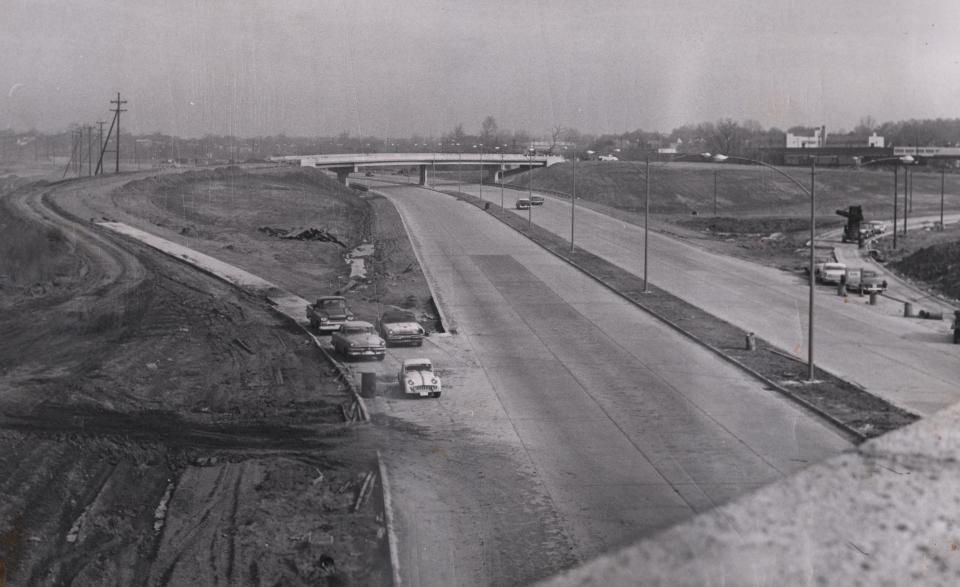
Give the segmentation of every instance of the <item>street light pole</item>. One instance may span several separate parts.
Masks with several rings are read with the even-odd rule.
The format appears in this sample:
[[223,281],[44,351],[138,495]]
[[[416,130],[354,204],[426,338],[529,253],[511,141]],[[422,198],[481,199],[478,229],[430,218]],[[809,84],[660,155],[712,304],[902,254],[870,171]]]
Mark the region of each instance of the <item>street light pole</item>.
[[814,274],[815,264],[815,169],[816,157],[812,155],[811,160],[810,207],[810,229],[809,292],[808,331],[808,381],[812,382],[815,378],[814,353],[814,298],[815,278]]
[[479,146],[480,151],[479,182],[480,180],[479,194],[479,198],[482,206],[483,198],[482,190],[483,182],[483,146],[482,142]]
[[905,168],[904,179],[904,215],[903,232],[903,236],[906,237],[908,216],[908,204],[909,200],[908,183],[909,170]]
[[528,230],[532,225],[532,185],[532,167],[533,169],[532,161],[535,150],[531,147],[528,150],[529,163],[528,174],[528,189],[529,193],[528,198]]
[[940,231],[944,230],[944,195],[945,169],[945,165],[941,167],[941,191],[940,214]]
[[643,289],[643,293],[648,293],[648,280],[649,224],[650,184],[650,164],[648,155],[645,162],[645,187],[644,226],[644,266]]
[[713,203],[713,213],[714,217],[717,217],[717,204],[718,182],[718,170],[714,169],[714,185],[713,196],[714,194]]
[[808,381],[813,383],[815,374],[814,351],[814,302],[815,272],[815,158],[811,157],[811,183],[809,189],[796,179],[777,167],[758,160],[740,157],[718,154],[712,156],[713,161],[720,162],[728,160],[737,160],[762,166],[770,169],[792,182],[804,192],[810,196],[810,245],[809,272],[808,343]]
[[576,147],[574,147],[573,159],[572,176],[571,212],[570,241],[570,253],[574,253],[574,236],[575,214],[576,186]]
[[504,207],[504,183],[505,179],[504,172],[505,174],[504,159],[504,154],[501,149],[501,165],[500,174],[501,196],[501,211]]

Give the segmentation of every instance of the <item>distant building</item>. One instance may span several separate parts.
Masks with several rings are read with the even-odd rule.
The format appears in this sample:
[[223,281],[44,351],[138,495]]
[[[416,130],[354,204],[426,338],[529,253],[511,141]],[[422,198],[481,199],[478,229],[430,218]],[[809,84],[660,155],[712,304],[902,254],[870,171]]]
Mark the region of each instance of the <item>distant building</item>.
[[786,138],[786,149],[793,149],[823,148],[826,142],[826,135],[825,125],[815,129],[813,136],[809,136],[795,135],[791,133],[787,133]]
[[874,133],[868,138],[868,146],[874,148],[884,148],[885,144],[884,137],[878,136],[876,132],[872,132]]

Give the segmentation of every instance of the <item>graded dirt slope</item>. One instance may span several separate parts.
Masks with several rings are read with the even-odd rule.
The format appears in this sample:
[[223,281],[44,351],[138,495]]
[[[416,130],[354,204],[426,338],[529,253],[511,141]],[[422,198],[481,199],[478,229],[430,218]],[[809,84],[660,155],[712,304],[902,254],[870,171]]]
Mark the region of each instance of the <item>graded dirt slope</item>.
[[[0,259],[4,259],[0,287],[0,427],[0,583],[201,585],[210,584],[320,584],[323,580],[378,585],[388,577],[377,496],[367,497],[356,514],[353,509],[368,472],[376,470],[373,444],[364,430],[342,423],[340,404],[348,399],[307,338],[257,299],[132,242],[102,235],[84,220],[122,212],[110,199],[149,212],[154,221],[175,227],[188,225],[164,210],[175,200],[160,188],[151,193],[123,187],[132,177],[25,187],[0,199]],[[369,214],[361,201],[355,210],[331,212],[348,234]],[[317,271],[340,272],[339,256],[318,254]],[[231,199],[235,212],[254,203]]]

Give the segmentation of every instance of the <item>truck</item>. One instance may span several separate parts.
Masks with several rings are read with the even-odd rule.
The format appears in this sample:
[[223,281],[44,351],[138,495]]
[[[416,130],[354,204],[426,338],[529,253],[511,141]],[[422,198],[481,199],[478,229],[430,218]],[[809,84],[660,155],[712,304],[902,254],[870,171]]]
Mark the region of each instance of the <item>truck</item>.
[[873,269],[857,267],[854,268],[848,267],[845,273],[845,283],[847,291],[862,293],[881,293],[887,289],[887,283],[880,272]]
[[843,243],[852,242],[861,242],[864,237],[861,227],[864,217],[863,218],[862,207],[858,205],[849,206],[847,210],[838,209],[835,213],[847,219],[841,239]]
[[354,316],[347,303],[346,299],[341,296],[320,296],[315,303],[307,307],[306,314],[311,328],[322,334],[334,332],[340,330],[344,322],[352,320]]

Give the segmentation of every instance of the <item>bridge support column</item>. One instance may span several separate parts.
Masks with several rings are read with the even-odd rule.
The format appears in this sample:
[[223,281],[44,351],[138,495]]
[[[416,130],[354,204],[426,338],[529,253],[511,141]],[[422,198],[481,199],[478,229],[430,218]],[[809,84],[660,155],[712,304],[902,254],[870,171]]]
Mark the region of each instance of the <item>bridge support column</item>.
[[428,169],[427,165],[419,165],[419,185],[424,186],[428,185],[428,173],[427,169]]
[[348,185],[348,180],[349,174],[355,170],[352,168],[347,168],[339,167],[334,169],[336,173],[338,181],[339,182],[344,185]]

